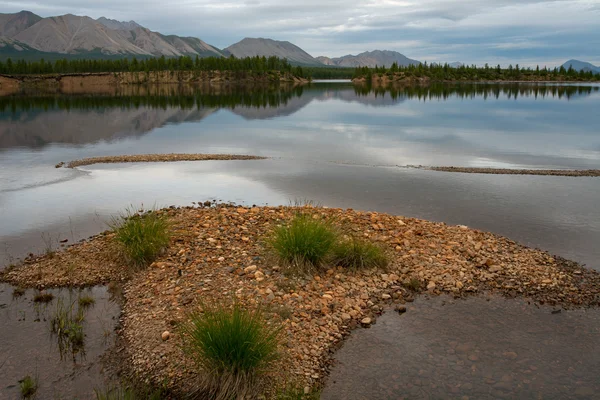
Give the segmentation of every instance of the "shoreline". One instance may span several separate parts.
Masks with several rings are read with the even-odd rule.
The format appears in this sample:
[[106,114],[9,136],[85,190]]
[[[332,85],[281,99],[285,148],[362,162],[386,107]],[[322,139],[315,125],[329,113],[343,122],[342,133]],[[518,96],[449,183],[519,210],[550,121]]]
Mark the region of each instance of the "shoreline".
[[[28,259],[21,265],[0,273],[0,281],[27,287],[84,286],[112,282],[125,282],[121,334],[131,375],[158,384],[168,379],[171,390],[185,392],[190,382],[197,378],[197,371],[181,351],[177,325],[205,299],[227,301],[233,297],[246,307],[267,306],[272,319],[283,325],[288,339],[284,357],[266,377],[267,384],[277,388],[291,381],[303,387],[318,388],[326,377],[331,356],[353,329],[369,325],[386,309],[410,302],[422,292],[432,295],[449,294],[458,298],[489,292],[508,297],[528,298],[538,303],[564,308],[597,307],[600,301],[600,274],[575,263],[519,244],[500,236],[468,228],[373,212],[309,207],[242,207],[230,205],[166,209],[156,211],[171,220],[173,236],[168,250],[146,269],[128,277],[123,262],[113,256],[113,233],[106,232],[52,254]],[[354,232],[386,247],[391,257],[390,267],[385,270],[360,270],[353,273],[336,266],[314,276],[289,278],[265,256],[261,240],[272,227],[290,219],[298,211],[333,220]],[[171,331],[171,339],[163,341],[160,334],[165,331]],[[80,265],[86,268],[68,269],[67,265]],[[418,287],[409,285],[411,280],[418,281]]]
[[81,159],[68,162],[61,162],[54,167],[58,168],[62,167],[71,168],[101,163],[124,163],[147,162],[167,162],[190,161],[205,161],[214,160],[218,161],[227,160],[260,160],[267,159],[267,157],[248,155],[226,154],[179,153],[168,153],[166,154],[152,154],[132,155],[112,156],[94,157]]
[[583,177],[600,177],[600,169],[576,170],[566,170],[544,169],[537,170],[535,169],[521,169],[499,168],[473,167],[457,167],[451,166],[425,167],[419,166],[418,169],[444,172],[463,173],[486,174],[511,175],[527,175],[550,176]]

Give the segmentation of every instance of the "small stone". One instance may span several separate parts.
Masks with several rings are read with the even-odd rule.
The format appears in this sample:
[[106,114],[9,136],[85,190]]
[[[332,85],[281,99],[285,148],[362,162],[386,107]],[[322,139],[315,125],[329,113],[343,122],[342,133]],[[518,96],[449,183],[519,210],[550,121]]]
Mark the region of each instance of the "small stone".
[[252,265],[245,268],[244,269],[244,273],[249,274],[255,272],[257,270],[257,266],[256,265]]
[[371,318],[366,317],[361,320],[361,324],[366,325],[370,325],[372,322]]
[[223,257],[219,257],[218,260],[220,262],[222,262],[226,259]]
[[497,265],[491,265],[493,266],[489,267],[489,272],[494,273],[496,273],[502,270],[502,267]]
[[436,288],[436,283],[432,281],[430,281],[427,286],[427,290],[432,290]]
[[164,331],[161,336],[162,340],[165,341],[169,339],[170,337],[170,332],[168,331]]
[[333,298],[332,296],[328,294],[324,294],[322,297],[327,300],[332,300]]
[[256,271],[254,275],[254,278],[259,282],[263,281],[265,278],[265,274],[260,271]]
[[310,387],[306,386],[304,388],[304,394],[306,395],[310,394]]
[[382,298],[383,300],[387,300],[391,299],[391,296],[388,294],[382,294]]
[[351,315],[347,313],[343,313],[342,312],[341,317],[343,321],[347,321],[351,319],[352,319]]
[[402,314],[406,312],[407,310],[408,309],[404,306],[397,306],[394,310],[400,314]]

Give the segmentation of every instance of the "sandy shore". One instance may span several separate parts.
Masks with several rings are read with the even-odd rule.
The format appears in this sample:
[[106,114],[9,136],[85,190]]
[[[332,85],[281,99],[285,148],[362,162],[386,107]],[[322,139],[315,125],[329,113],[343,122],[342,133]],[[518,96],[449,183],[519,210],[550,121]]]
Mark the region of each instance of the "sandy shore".
[[58,168],[64,166],[71,168],[88,165],[102,163],[122,163],[145,162],[165,162],[188,161],[226,160],[257,160],[266,159],[266,157],[247,155],[223,154],[197,154],[174,153],[170,154],[153,154],[133,155],[111,156],[86,158],[65,163],[60,163],[55,166]]
[[[374,320],[389,305],[400,307],[421,292],[436,294],[446,293],[460,297],[487,291],[510,297],[519,296],[563,308],[598,306],[600,301],[600,274],[579,265],[521,245],[503,237],[465,227],[377,213],[348,210],[304,207],[301,211],[323,218],[331,218],[346,231],[379,243],[387,248],[391,258],[389,269],[352,272],[334,266],[318,275],[302,278],[289,278],[266,256],[262,240],[273,227],[291,218],[299,209],[290,207],[261,207],[249,208],[222,205],[214,207],[167,209],[159,211],[172,221],[173,237],[167,252],[145,270],[128,277],[125,265],[113,255],[113,235],[108,232],[54,254],[30,258],[22,265],[0,274],[0,279],[15,285],[40,287],[94,284],[125,280],[122,326],[123,352],[132,374],[157,384],[165,382],[176,392],[186,392],[199,372],[181,350],[181,337],[177,327],[190,311],[197,309],[202,302],[229,301],[233,299],[250,308],[261,306],[272,321],[283,324],[285,335],[281,350],[283,356],[264,381],[268,393],[291,382],[304,387],[319,387],[328,373],[331,354],[354,327],[367,326],[366,319]],[[164,342],[160,335],[165,331],[171,332],[171,338]]]
[[496,168],[482,168],[437,166],[439,167],[422,167],[422,169],[437,171],[461,173],[495,174],[518,175],[533,175],[556,176],[581,177],[600,177],[600,169],[578,170],[551,170],[543,169],[539,170],[535,169],[518,169]]

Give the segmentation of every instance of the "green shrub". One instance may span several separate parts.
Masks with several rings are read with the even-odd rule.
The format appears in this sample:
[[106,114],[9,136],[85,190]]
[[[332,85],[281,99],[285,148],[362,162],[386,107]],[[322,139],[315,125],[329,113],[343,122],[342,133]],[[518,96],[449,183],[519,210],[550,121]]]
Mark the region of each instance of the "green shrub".
[[37,383],[35,379],[28,375],[19,382],[20,390],[22,398],[26,399],[30,398],[34,395],[37,390]]
[[166,218],[154,211],[143,213],[138,213],[129,208],[126,212],[113,220],[110,225],[115,234],[115,239],[120,245],[127,259],[136,267],[144,266],[150,263],[159,255],[162,250],[168,246],[170,237],[169,226]]
[[203,313],[192,314],[189,323],[183,326],[186,349],[192,358],[210,373],[216,375],[226,374],[232,376],[252,375],[262,372],[270,363],[278,358],[277,348],[279,340],[280,327],[266,324],[261,310],[252,311],[244,310],[237,304],[230,308],[215,306],[205,308]]
[[267,239],[267,244],[282,264],[292,268],[294,272],[303,273],[307,273],[322,266],[326,261],[332,247],[336,241],[338,236],[337,232],[330,222],[324,221],[320,219],[316,219],[307,214],[298,214],[286,225],[277,227]]
[[383,268],[387,267],[389,261],[385,250],[381,247],[371,242],[352,237],[348,239],[340,241],[333,247],[332,262],[338,266],[352,269],[371,268]]

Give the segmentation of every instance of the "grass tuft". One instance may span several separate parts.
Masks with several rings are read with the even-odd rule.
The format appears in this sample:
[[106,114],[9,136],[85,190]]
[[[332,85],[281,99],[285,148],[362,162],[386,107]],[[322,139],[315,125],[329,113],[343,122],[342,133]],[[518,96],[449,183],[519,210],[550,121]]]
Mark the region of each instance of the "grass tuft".
[[258,385],[256,377],[267,369],[279,355],[277,350],[281,328],[274,324],[267,324],[260,310],[251,311],[243,309],[239,304],[230,308],[218,305],[204,308],[204,312],[192,314],[188,323],[183,326],[185,350],[208,374],[200,386],[201,397],[224,399],[250,397]]
[[51,302],[54,298],[54,296],[52,293],[44,292],[39,292],[34,295],[33,301],[36,303],[47,303]]
[[95,304],[95,299],[91,296],[87,295],[83,295],[85,296],[81,296],[78,300],[78,303],[81,308],[87,308]]
[[153,261],[159,255],[162,250],[168,246],[170,237],[169,226],[166,218],[155,211],[150,211],[146,213],[134,211],[131,207],[118,217],[113,219],[109,225],[114,232],[116,241],[120,244],[122,250],[126,258],[136,267],[142,267],[147,265]]
[[383,248],[371,242],[352,237],[348,239],[340,241],[333,247],[332,256],[332,261],[335,265],[351,269],[376,268],[386,268],[389,262],[388,256]]
[[254,373],[262,371],[267,365],[278,357],[277,349],[280,327],[266,325],[261,310],[249,311],[236,304],[231,309],[220,306],[206,307],[203,313],[192,314],[189,322],[184,328],[184,332],[187,338],[187,347],[191,355],[198,363],[209,371],[219,374],[226,373],[237,375],[244,373]]
[[336,230],[331,223],[307,214],[298,214],[287,224],[275,228],[273,232],[267,239],[267,245],[282,264],[288,267],[293,272],[303,274],[309,273],[325,264],[330,251],[337,240],[338,234]]
[[84,343],[85,337],[83,329],[83,324],[85,316],[82,307],[75,311],[74,303],[69,305],[64,303],[61,297],[57,302],[57,307],[55,312],[51,319],[51,332],[57,336],[61,357],[69,351],[75,356],[79,352],[84,350]]
[[276,400],[319,400],[321,396],[319,391],[314,389],[310,389],[306,392],[304,388],[300,386],[296,385],[289,385],[278,392],[275,397]]
[[109,388],[102,390],[95,389],[96,400],[162,400],[166,397],[162,390],[138,389],[130,387],[118,387],[114,388]]
[[403,286],[410,290],[417,292],[421,289],[421,282],[418,278],[414,277],[413,277],[403,282]]
[[22,398],[27,399],[32,397],[36,393],[38,385],[37,384],[36,380],[29,375],[25,377],[19,382],[20,390]]

